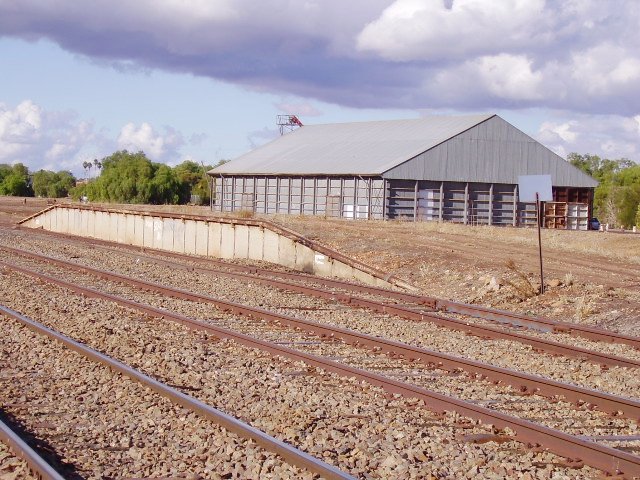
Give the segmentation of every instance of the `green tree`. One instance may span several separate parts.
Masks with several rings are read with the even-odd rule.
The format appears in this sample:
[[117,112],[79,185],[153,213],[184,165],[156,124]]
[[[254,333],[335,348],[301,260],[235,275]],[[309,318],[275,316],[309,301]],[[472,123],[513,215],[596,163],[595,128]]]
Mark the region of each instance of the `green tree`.
[[176,204],[180,199],[180,183],[176,175],[171,168],[166,165],[151,162],[142,151],[134,153],[123,150],[115,153],[93,164],[100,172],[99,177],[73,192],[74,199],[86,194],[90,201],[126,203]]
[[32,196],[33,194],[28,168],[20,163],[10,166],[5,164],[0,166],[0,195],[23,196]]
[[635,224],[637,210],[640,203],[640,165],[635,164],[617,172],[613,178],[613,182],[617,188],[615,202],[619,209],[618,218],[620,225],[625,226],[631,226]]
[[595,155],[571,153],[567,158],[570,163],[597,179],[600,183],[595,190],[594,201],[595,214],[606,223],[621,226],[629,226],[635,224],[637,210],[640,203],[640,165],[628,159],[624,158],[615,160],[603,159]]
[[152,180],[152,192],[151,203],[158,204],[176,204],[180,202],[180,195],[181,185],[174,171],[169,166],[162,164],[158,165]]
[[192,194],[197,196],[201,204],[205,204],[209,202],[210,193],[208,179],[206,172],[214,167],[201,165],[193,161],[188,160],[176,166],[174,170],[181,185],[180,194],[180,203],[187,203],[191,201]]
[[53,172],[51,171],[41,170],[33,174],[33,190],[35,195],[41,197],[59,198],[66,197],[75,185],[76,178],[68,171]]

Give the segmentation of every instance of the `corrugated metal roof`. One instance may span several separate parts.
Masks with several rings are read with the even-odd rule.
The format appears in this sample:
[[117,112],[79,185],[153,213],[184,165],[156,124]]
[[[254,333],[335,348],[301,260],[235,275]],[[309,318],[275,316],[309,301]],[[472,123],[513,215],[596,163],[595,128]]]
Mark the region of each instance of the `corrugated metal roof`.
[[213,174],[221,174],[356,175],[378,175],[494,116],[488,113],[484,115],[449,116],[431,116],[418,119],[315,125],[306,125],[210,171]]

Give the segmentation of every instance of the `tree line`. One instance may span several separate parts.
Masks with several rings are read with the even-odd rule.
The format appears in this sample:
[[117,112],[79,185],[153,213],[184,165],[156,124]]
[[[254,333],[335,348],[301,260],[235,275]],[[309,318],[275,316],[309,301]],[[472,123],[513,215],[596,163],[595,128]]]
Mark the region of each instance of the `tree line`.
[[[22,164],[11,165],[0,164],[0,195],[31,196],[58,198],[70,196],[76,200],[84,198],[98,202],[161,204],[183,204],[190,203],[207,204],[210,199],[210,189],[206,172],[214,167],[187,160],[173,168],[165,164],[151,162],[142,151],[135,153],[122,150],[102,159],[82,163],[85,172],[94,166],[97,176],[80,183],[69,171],[54,172],[43,170],[32,173]],[[227,162],[223,159],[218,164]]]
[[18,163],[12,166],[4,164],[0,164],[0,195],[22,196],[26,197],[33,196],[59,198],[68,196],[76,184],[76,179],[70,172],[66,171],[55,172],[43,170],[31,174],[25,165]]
[[603,159],[596,155],[571,153],[567,158],[570,163],[596,179],[599,183],[595,190],[594,199],[594,214],[603,223],[607,223],[613,226],[623,227],[640,226],[640,165],[626,158],[613,160],[609,159]]
[[98,162],[94,162],[93,166],[99,171],[99,176],[78,187],[71,192],[72,197],[77,198],[86,197],[90,201],[122,203],[163,204],[209,203],[210,189],[206,172],[214,167],[197,164],[188,160],[172,168],[165,164],[151,162],[142,151],[133,153],[123,150],[114,153]]

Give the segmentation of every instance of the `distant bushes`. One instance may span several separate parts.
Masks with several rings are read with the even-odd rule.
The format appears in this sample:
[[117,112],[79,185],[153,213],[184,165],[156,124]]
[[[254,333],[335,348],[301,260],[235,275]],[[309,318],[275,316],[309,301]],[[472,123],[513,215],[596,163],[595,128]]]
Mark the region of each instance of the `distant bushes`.
[[569,162],[593,177],[601,183],[595,188],[594,203],[595,214],[601,222],[612,225],[629,227],[633,225],[640,226],[640,165],[628,159],[621,159],[615,160],[603,159],[595,155],[571,153],[567,158]]
[[101,171],[99,177],[80,186],[72,191],[72,196],[77,199],[86,195],[89,201],[124,203],[151,204],[182,204],[189,203],[192,196],[196,196],[202,204],[208,203],[210,195],[206,172],[213,167],[199,165],[192,161],[186,161],[176,167],[172,168],[165,164],[151,162],[143,152],[132,153],[125,150],[115,153],[101,160]]
[[33,196],[33,191],[29,174],[28,168],[20,163],[14,165],[0,164],[0,195],[21,196]]

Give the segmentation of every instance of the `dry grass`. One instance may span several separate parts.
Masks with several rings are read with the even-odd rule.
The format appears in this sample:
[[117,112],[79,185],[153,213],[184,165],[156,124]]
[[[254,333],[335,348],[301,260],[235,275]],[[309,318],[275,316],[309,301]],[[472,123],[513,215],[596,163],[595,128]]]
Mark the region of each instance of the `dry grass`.
[[583,323],[586,318],[596,312],[596,309],[592,299],[588,299],[588,301],[584,295],[576,300],[576,304],[575,321],[578,323]]
[[[640,264],[640,235],[610,233],[543,229],[541,233],[543,249],[548,248],[569,252],[592,253],[619,260]],[[417,222],[414,227],[417,231],[426,233],[431,232],[436,233],[496,240],[501,243],[523,245],[537,246],[537,231],[532,228],[522,228],[487,226],[473,226],[444,222]]]
[[513,259],[508,259],[505,265],[508,270],[516,277],[515,280],[508,279],[504,279],[505,284],[511,287],[520,298],[524,300],[535,296],[539,294],[539,289],[532,284],[526,273],[519,269]]
[[566,274],[565,275],[562,281],[563,285],[567,286],[571,286],[575,283],[575,279],[572,273],[570,272]]

